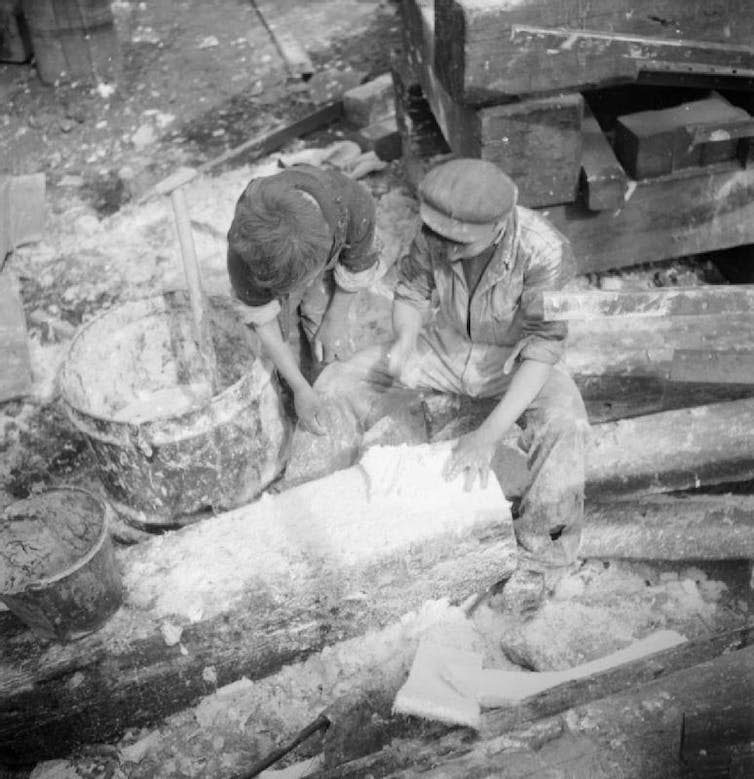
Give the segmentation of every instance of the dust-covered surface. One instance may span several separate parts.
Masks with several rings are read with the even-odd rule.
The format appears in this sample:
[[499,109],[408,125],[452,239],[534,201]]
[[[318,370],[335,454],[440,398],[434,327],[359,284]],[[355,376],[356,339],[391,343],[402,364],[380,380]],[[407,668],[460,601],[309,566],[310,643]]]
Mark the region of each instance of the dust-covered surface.
[[[509,670],[559,670],[605,656],[661,629],[676,630],[688,639],[741,624],[749,606],[740,597],[742,580],[735,566],[704,570],[700,567],[588,562],[562,580],[556,592],[537,615],[525,619],[500,612],[498,597],[482,603],[469,618],[463,609],[429,601],[423,609],[382,630],[329,647],[304,662],[292,664],[273,676],[253,682],[245,678],[219,689],[196,706],[164,720],[157,728],[128,732],[107,756],[89,753],[72,761],[85,777],[87,765],[116,767],[127,777],[175,776],[196,777],[230,777],[242,773],[252,762],[288,740],[330,705],[355,697],[369,703],[384,734],[397,728],[401,736],[418,735],[429,723],[390,715],[390,703],[406,678],[420,639],[445,647],[482,654],[482,667]],[[303,759],[323,750],[328,761],[356,755],[314,736],[276,767]],[[210,680],[214,671],[209,665],[204,672]]]
[[[60,410],[57,373],[77,327],[105,310],[185,284],[169,201],[135,202],[151,185],[180,166],[197,164],[287,119],[297,118],[331,98],[338,83],[355,82],[387,71],[390,45],[397,40],[396,2],[330,0],[307,4],[307,48],[318,71],[309,83],[290,78],[249,3],[185,1],[176,12],[176,3],[158,0],[146,3],[113,3],[126,61],[125,79],[114,93],[67,84],[56,90],[39,85],[31,68],[0,65],[0,94],[9,110],[0,120],[0,172],[47,172],[49,207],[45,241],[19,249],[8,264],[20,277],[29,330],[34,380],[33,397],[0,405],[0,508],[52,485],[78,484],[102,490],[86,440]],[[748,616],[750,589],[744,566],[669,566],[589,562],[565,579],[538,614],[527,620],[501,613],[495,598],[479,607],[471,620],[445,603],[433,603],[385,630],[335,645],[268,678],[253,682],[243,679],[149,729],[127,732],[118,744],[89,746],[66,762],[37,768],[36,777],[229,777],[244,771],[256,757],[288,739],[341,695],[367,690],[380,691],[372,720],[387,727],[391,697],[405,679],[420,636],[429,635],[449,645],[483,652],[485,667],[561,669],[608,653],[663,627],[691,637],[739,624]],[[236,200],[251,176],[277,172],[281,154],[248,164],[239,158],[230,170],[196,179],[185,188],[205,291],[216,296],[229,294],[224,241]],[[405,249],[416,225],[416,205],[397,162],[362,179],[378,202],[378,234],[389,264]],[[705,257],[579,277],[570,285],[575,289],[631,290],[725,282],[714,263]],[[354,346],[389,338],[392,272],[368,295],[360,295],[352,314]],[[347,136],[337,127],[289,146],[287,154],[342,140]],[[302,759],[323,749],[317,736],[280,764]],[[200,542],[186,553],[200,562],[205,552]],[[165,643],[175,640],[175,630],[166,622]],[[293,0],[285,0],[287,17],[297,14]],[[210,685],[216,673],[208,664],[204,677]],[[658,328],[652,336],[658,343],[665,335]]]

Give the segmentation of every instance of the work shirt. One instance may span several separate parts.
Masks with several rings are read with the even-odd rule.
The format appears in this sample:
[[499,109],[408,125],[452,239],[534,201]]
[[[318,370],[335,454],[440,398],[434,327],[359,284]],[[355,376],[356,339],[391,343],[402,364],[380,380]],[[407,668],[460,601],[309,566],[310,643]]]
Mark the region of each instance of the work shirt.
[[[336,285],[347,291],[355,291],[370,286],[379,274],[378,254],[373,248],[375,227],[375,205],[370,193],[359,183],[337,171],[325,170],[302,164],[284,171],[292,189],[299,190],[314,199],[331,231],[333,242],[328,256],[322,259],[322,273],[331,269]],[[248,267],[239,254],[229,247],[227,261],[231,283],[235,296],[248,307],[244,313],[245,320],[259,326],[273,320],[281,311],[281,301],[269,290],[256,286]],[[252,180],[241,197],[240,204],[254,186],[256,180]],[[291,292],[291,297],[300,296],[304,290]]]
[[400,260],[395,298],[409,303],[424,313],[429,309],[433,295],[437,296],[444,322],[473,343],[486,344],[520,349],[519,360],[529,359],[553,365],[563,357],[567,328],[566,323],[541,321],[531,314],[532,304],[537,294],[547,290],[559,290],[573,276],[575,268],[572,252],[566,238],[541,216],[532,210],[517,206],[508,219],[502,239],[496,247],[475,288],[470,295],[461,259],[451,262],[448,256],[448,243],[425,226],[418,233],[408,254]]

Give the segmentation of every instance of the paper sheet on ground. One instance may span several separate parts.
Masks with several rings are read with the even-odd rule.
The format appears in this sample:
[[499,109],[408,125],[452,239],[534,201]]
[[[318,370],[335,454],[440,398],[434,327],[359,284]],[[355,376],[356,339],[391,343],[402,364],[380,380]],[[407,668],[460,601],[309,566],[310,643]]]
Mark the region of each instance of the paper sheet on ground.
[[463,696],[476,701],[484,709],[518,702],[563,683],[587,677],[678,645],[686,641],[685,637],[674,631],[658,631],[624,648],[598,659],[562,671],[544,672],[508,671],[501,670],[474,668],[465,663],[460,663],[449,656],[440,666],[440,677]]
[[563,683],[587,677],[675,646],[685,642],[687,638],[674,631],[658,631],[614,653],[563,671],[548,672],[507,671],[495,669],[482,669],[482,655],[475,652],[446,647],[425,639],[419,645],[407,680],[396,696],[393,706],[394,713],[401,713],[479,729],[481,724],[481,709],[516,703]]

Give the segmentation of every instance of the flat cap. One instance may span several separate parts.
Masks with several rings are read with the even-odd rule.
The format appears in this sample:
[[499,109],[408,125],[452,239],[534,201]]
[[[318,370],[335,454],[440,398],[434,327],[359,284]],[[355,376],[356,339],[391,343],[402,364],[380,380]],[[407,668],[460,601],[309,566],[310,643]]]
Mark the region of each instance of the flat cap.
[[422,220],[430,229],[451,240],[464,243],[472,243],[487,237],[492,227],[509,215],[517,200],[517,188],[512,179],[493,163],[485,160],[470,158],[461,158],[446,162],[429,171],[419,185],[420,213]]

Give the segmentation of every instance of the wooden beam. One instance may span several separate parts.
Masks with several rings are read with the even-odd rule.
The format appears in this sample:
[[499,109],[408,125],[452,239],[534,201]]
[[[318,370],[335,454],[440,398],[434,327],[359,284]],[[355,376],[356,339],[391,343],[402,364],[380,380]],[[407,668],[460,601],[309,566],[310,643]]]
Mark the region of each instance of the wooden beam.
[[582,182],[587,208],[591,211],[616,210],[622,207],[628,187],[628,180],[625,172],[598,122],[585,103],[582,131],[583,144],[581,165],[582,169]]
[[593,426],[587,457],[587,494],[601,500],[605,495],[634,494],[641,492],[664,492],[689,489],[705,485],[754,480],[754,399],[747,399],[663,412]]
[[706,316],[637,317],[613,317],[600,320],[573,320],[568,323],[569,333],[565,359],[567,367],[576,376],[618,375],[651,376],[668,379],[676,350],[709,350],[709,345],[714,343],[715,351],[737,351],[749,342],[754,331],[754,314],[718,314]]
[[580,553],[583,558],[680,561],[709,560],[754,560],[754,497],[747,495],[688,495],[684,496],[654,496],[637,500],[608,503],[590,503],[587,507]]
[[603,0],[587,4],[534,0],[512,3],[482,2],[478,0],[435,0],[437,53],[434,63],[440,80],[454,100],[470,105],[497,102],[512,96],[568,90],[576,91],[619,83],[632,83],[645,74],[661,74],[668,84],[695,75],[734,77],[751,83],[754,78],[754,48],[750,44],[753,25],[745,0],[666,0],[659,5],[651,0]]
[[[402,737],[379,751],[327,770],[327,779],[347,779],[372,775],[403,777],[421,775],[465,778],[484,774],[491,764],[506,766],[506,776],[519,777],[538,775],[537,767],[529,765],[520,772],[513,772],[512,758],[531,744],[536,751],[564,730],[562,719],[549,719],[575,709],[572,721],[579,722],[578,712],[598,707],[604,714],[589,721],[600,723],[599,733],[607,729],[621,731],[628,738],[627,721],[667,738],[668,753],[661,756],[664,762],[670,755],[676,767],[682,713],[714,710],[719,697],[721,707],[732,694],[737,701],[752,689],[752,624],[728,632],[703,636],[644,659],[605,672],[589,679],[575,681],[547,691],[523,703],[482,713],[482,732],[475,738],[465,729],[457,728],[440,733],[423,734],[429,725],[408,719],[402,723]],[[669,731],[667,723],[654,719],[666,717],[671,709],[678,727]],[[621,739],[610,745],[609,738],[615,737],[611,731],[604,748],[614,754]],[[663,700],[663,706],[635,706],[645,698],[649,701]],[[478,772],[464,760],[478,761],[480,753],[485,756]],[[616,775],[614,770],[599,774],[576,771],[576,775]],[[646,771],[632,770],[622,775],[629,776],[648,775]],[[654,753],[639,750],[639,755],[654,759]],[[622,755],[635,747],[621,744]],[[517,745],[518,749],[511,750],[510,743]]]
[[706,168],[681,170],[670,176],[630,183],[623,205],[620,209],[595,212],[580,204],[550,207],[542,211],[569,239],[573,247],[579,272],[584,273],[659,261],[747,244],[754,243],[754,168],[743,168],[738,162],[714,164]]
[[657,288],[645,291],[603,291],[597,290],[581,292],[553,291],[538,293],[532,305],[532,315],[544,320],[599,320],[612,317],[649,317],[694,316],[720,314],[754,313],[754,284]]
[[440,83],[433,70],[434,48],[434,20],[431,4],[420,4],[412,0],[404,0],[403,9],[409,48],[419,75],[422,88],[448,144],[456,155],[487,159],[493,162],[516,180],[521,204],[533,207],[572,202],[576,199],[581,162],[583,97],[576,93],[519,101],[478,109],[463,105],[451,97]]
[[[281,10],[279,3],[272,0],[252,0],[252,4],[264,26],[269,33],[291,76],[305,80],[311,77],[315,71],[314,67],[306,51],[292,31],[290,23],[284,18],[285,14]],[[294,7],[290,15],[296,11]]]
[[679,349],[674,351],[672,363],[670,370],[670,380],[677,382],[701,382],[721,384],[754,384],[754,351],[732,351],[688,350]]
[[[356,466],[126,550],[120,558],[126,592],[125,604],[100,631],[69,645],[42,643],[25,631],[14,630],[6,614],[0,634],[0,763],[67,755],[76,744],[111,740],[128,728],[148,724],[195,702],[199,697],[240,678],[260,679],[333,643],[385,626],[430,600],[445,598],[459,601],[492,585],[516,568],[516,547],[508,505],[495,482],[486,490],[464,491],[462,480],[446,484],[440,473],[451,449],[446,445],[374,449]],[[206,666],[214,666],[213,682],[206,679]]]
[[0,364],[3,368],[0,372],[0,402],[28,395],[32,388],[31,366],[26,323],[23,307],[15,278],[7,271],[0,271]]

